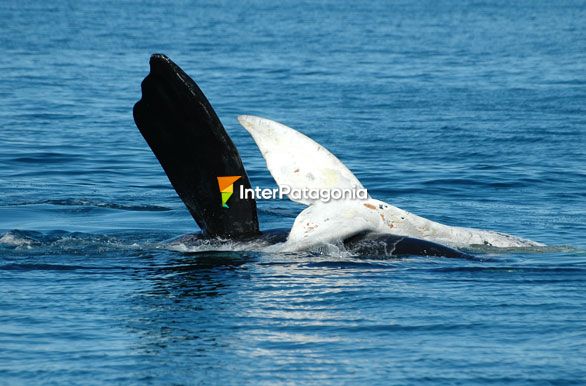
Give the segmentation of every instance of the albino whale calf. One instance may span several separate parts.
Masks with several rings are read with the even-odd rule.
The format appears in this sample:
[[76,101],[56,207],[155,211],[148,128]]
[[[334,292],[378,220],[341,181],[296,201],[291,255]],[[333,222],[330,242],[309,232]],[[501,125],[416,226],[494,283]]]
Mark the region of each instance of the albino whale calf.
[[[150,72],[142,83],[142,98],[134,105],[133,114],[136,125],[160,163],[174,188],[201,230],[201,234],[184,237],[183,241],[204,242],[219,246],[223,243],[261,241],[270,244],[270,251],[289,252],[311,250],[327,245],[339,245],[354,253],[374,255],[424,255],[452,257],[470,257],[458,249],[479,245],[508,248],[542,246],[540,243],[493,231],[449,226],[431,221],[370,197],[346,197],[325,202],[316,197],[289,194],[290,199],[308,206],[297,217],[290,231],[260,231],[255,199],[234,194],[240,190],[252,190],[251,185],[237,150],[205,95],[191,78],[165,55],[155,53],[150,60]],[[249,115],[243,115],[237,118],[257,144],[278,187],[299,190],[364,190],[362,184],[342,162],[321,145],[299,132],[277,122]]]
[[[505,248],[543,246],[540,243],[493,231],[444,225],[413,214],[373,198],[365,200],[333,200],[328,202],[293,199],[298,202],[309,206],[298,215],[283,249],[291,251],[307,249],[318,244],[329,243],[335,240],[343,240],[363,232],[399,235],[430,241],[458,248],[479,245],[486,245]],[[238,117],[239,122],[252,136],[266,161],[268,169],[279,186],[285,185],[294,188],[358,189],[363,187],[360,182],[341,161],[321,145],[296,130],[274,121],[254,116],[244,115]]]

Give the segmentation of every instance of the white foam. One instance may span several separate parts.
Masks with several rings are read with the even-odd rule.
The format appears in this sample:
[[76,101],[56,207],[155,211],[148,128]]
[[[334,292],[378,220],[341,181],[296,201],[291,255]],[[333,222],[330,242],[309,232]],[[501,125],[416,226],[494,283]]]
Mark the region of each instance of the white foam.
[[0,238],[0,243],[8,246],[21,247],[25,247],[30,248],[36,242],[30,239],[11,232],[8,232],[1,237]]

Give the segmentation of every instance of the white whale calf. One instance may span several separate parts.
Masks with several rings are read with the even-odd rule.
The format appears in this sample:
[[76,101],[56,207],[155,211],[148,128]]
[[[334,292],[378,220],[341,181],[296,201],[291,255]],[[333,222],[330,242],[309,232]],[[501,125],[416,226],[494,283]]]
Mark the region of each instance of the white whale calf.
[[[412,237],[458,248],[482,245],[503,248],[532,247],[544,245],[537,242],[494,231],[445,225],[421,217],[381,201],[369,197],[365,200],[351,199],[334,200],[327,202],[295,197],[289,197],[294,201],[308,205],[297,217],[282,250],[286,251],[295,251],[308,249],[321,244],[335,243],[361,233],[366,232]],[[342,162],[324,147],[305,135],[280,123],[267,119],[249,115],[242,115],[238,117],[240,123],[250,134],[258,146],[274,179],[280,187],[286,186],[296,189],[356,189],[363,188],[362,184]]]

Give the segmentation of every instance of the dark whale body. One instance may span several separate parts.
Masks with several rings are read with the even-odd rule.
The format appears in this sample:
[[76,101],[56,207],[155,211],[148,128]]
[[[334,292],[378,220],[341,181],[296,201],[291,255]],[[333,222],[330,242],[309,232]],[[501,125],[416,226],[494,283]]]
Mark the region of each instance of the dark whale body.
[[[457,250],[439,244],[424,240],[414,238],[395,235],[372,233],[361,233],[344,240],[344,248],[351,253],[362,256],[382,257],[387,256],[433,256],[453,258],[471,258],[474,257]],[[262,232],[259,236],[250,236],[237,239],[242,242],[255,241],[261,241],[266,244],[273,244],[285,242],[289,233],[289,229],[273,229]],[[209,247],[209,238],[200,233],[195,233],[181,236],[173,241],[172,244],[182,244],[190,246],[195,246],[199,245],[203,242]],[[218,243],[219,248],[222,243]]]
[[[160,163],[177,193],[202,231],[202,234],[183,236],[182,241],[195,241],[208,238],[225,238],[244,241],[262,238],[271,243],[284,242],[289,231],[279,230],[260,233],[255,200],[251,199],[240,199],[236,193],[231,197],[229,210],[222,208],[217,176],[242,176],[234,185],[235,192],[242,185],[246,188],[252,187],[237,150],[211,105],[197,84],[178,66],[165,55],[155,54],[150,57],[150,72],[142,82],[142,98],[134,105],[133,114],[136,125]],[[344,240],[345,247],[350,251],[363,255],[414,255],[456,257],[471,257],[463,252],[432,242],[397,235],[362,233]]]

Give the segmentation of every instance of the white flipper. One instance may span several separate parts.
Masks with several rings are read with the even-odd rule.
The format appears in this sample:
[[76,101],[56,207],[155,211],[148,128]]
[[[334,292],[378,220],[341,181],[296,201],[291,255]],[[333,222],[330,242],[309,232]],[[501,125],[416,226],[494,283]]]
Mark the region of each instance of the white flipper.
[[[280,188],[286,185],[294,189],[330,189],[334,188],[345,189],[363,189],[362,184],[343,163],[325,148],[300,132],[274,121],[249,115],[242,115],[238,117],[240,123],[252,136],[266,161],[268,169]],[[289,197],[294,201],[310,206],[314,201],[307,197],[295,198]]]
[[[289,198],[293,200],[310,206],[301,212],[296,219],[283,250],[292,251],[308,249],[319,245],[336,243],[364,231],[405,236],[426,240],[458,248],[479,245],[507,248],[544,246],[543,244],[501,233],[492,231],[444,225],[421,217],[375,199],[361,200],[344,200],[325,203],[307,198],[295,199]],[[347,167],[329,151],[308,137],[291,128],[270,120],[248,115],[238,116],[239,121],[252,136],[266,161],[268,169],[280,187],[286,185],[294,189],[359,189],[363,186]]]

